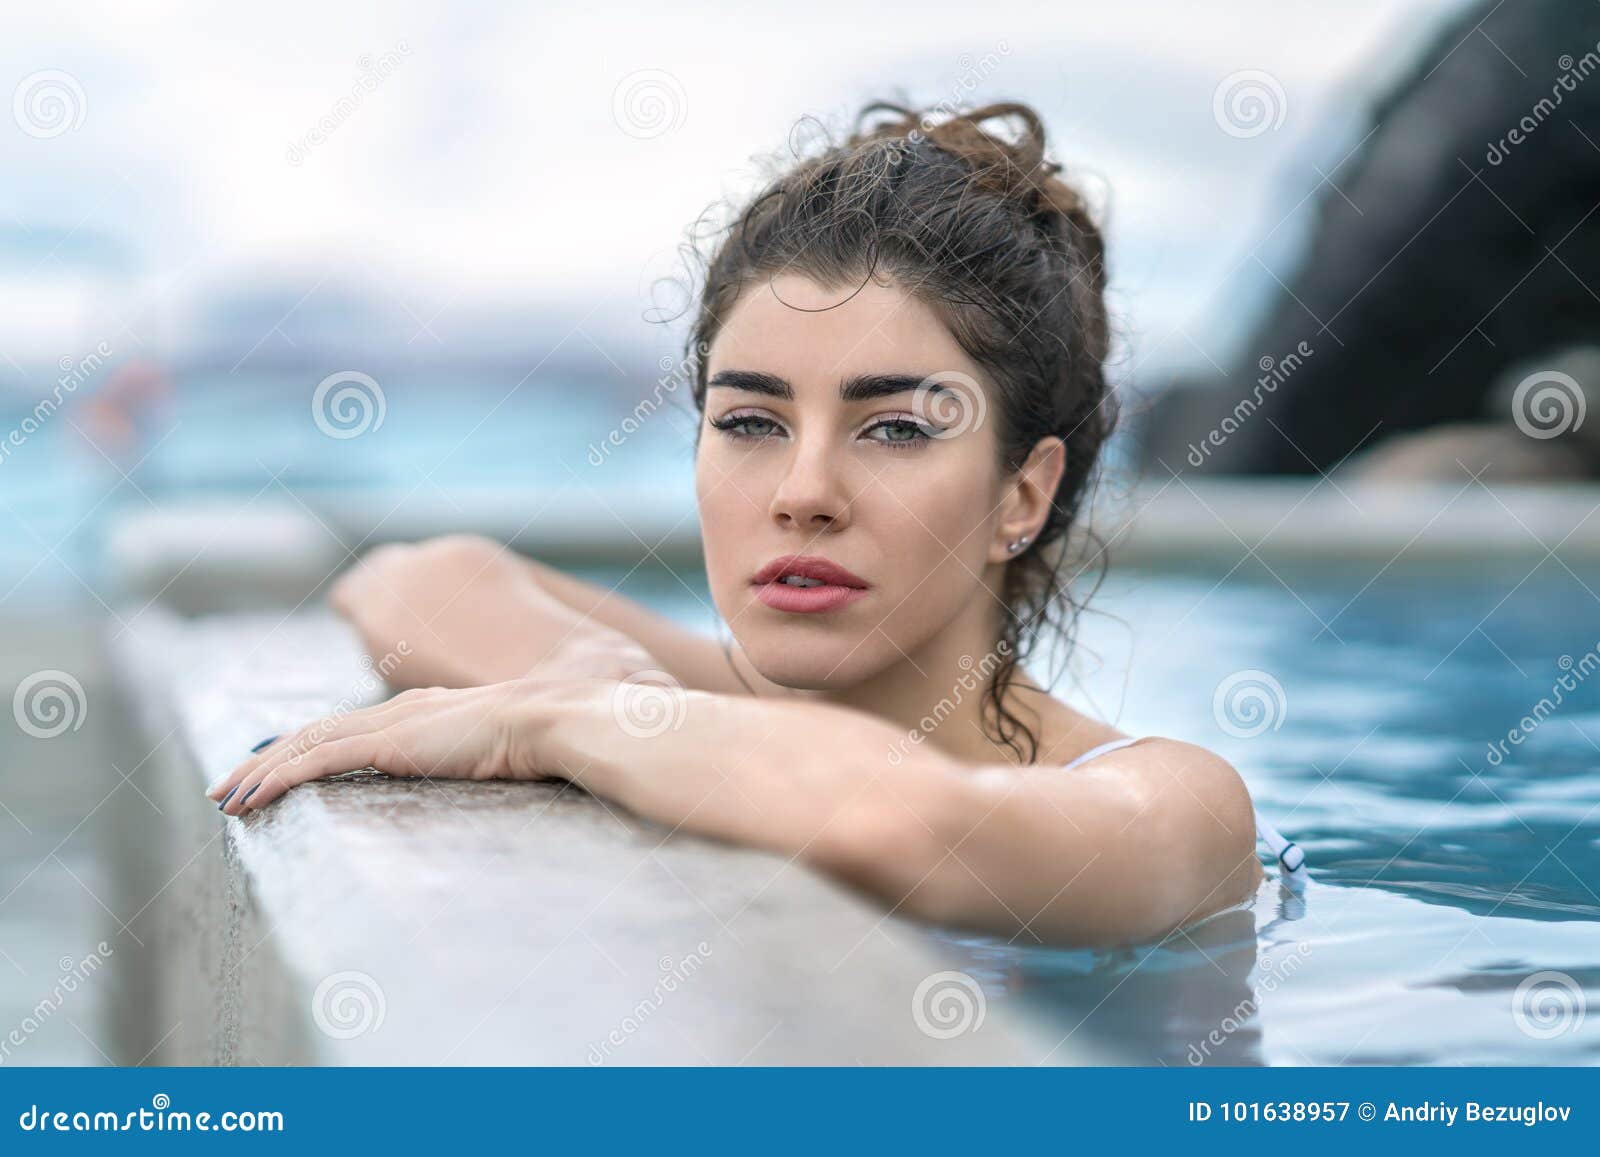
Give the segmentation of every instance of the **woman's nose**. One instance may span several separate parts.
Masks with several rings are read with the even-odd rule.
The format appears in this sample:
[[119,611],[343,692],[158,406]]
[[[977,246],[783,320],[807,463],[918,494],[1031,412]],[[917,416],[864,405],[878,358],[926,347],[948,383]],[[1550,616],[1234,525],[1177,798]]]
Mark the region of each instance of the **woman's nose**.
[[808,529],[842,526],[848,522],[851,496],[843,464],[830,447],[819,439],[809,444],[798,440],[783,469],[783,473],[770,504],[770,512],[775,521]]

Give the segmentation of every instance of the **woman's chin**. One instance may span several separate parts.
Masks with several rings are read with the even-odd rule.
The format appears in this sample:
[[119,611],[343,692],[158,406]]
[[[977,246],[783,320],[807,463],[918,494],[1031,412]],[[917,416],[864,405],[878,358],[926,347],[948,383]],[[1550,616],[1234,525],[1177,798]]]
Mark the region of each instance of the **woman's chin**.
[[799,691],[835,691],[852,686],[862,681],[865,656],[858,651],[852,655],[851,644],[828,649],[828,653],[809,652],[801,655],[775,641],[768,654],[761,654],[762,648],[745,648],[746,655],[761,677],[784,687]]

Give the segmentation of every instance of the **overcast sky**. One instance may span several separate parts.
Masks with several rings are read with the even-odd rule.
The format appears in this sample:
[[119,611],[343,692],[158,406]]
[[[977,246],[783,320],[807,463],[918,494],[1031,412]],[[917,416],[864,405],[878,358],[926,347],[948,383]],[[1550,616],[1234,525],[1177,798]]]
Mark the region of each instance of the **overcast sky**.
[[[780,147],[801,114],[838,118],[872,95],[903,95],[927,103],[1018,97],[1045,114],[1055,153],[1107,200],[1115,282],[1123,316],[1145,351],[1184,353],[1226,275],[1317,179],[1311,164],[1337,158],[1371,88],[1398,68],[1421,35],[1460,0],[1329,2],[997,3],[903,7],[824,2],[790,6],[593,4],[556,12],[533,6],[291,3],[254,6],[152,5],[58,3],[10,10],[0,42],[0,89],[14,100],[0,126],[0,251],[1,338],[16,334],[27,283],[103,254],[123,252],[150,300],[168,307],[283,269],[342,268],[380,276],[423,320],[492,299],[548,299],[626,326],[644,305],[651,277],[668,273],[685,228],[712,200],[748,189],[755,159]],[[1225,79],[1243,73],[1268,100],[1267,127],[1222,123],[1214,98]],[[30,100],[61,94],[66,111]]]

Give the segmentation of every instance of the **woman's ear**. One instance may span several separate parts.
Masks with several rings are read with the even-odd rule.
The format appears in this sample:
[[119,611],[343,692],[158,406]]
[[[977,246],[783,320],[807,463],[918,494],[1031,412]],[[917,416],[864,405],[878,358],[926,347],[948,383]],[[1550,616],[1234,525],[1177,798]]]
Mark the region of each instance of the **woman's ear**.
[[1066,465],[1066,445],[1060,437],[1050,436],[1037,442],[1023,465],[1009,478],[1000,509],[1001,516],[996,529],[996,539],[991,548],[991,561],[1003,562],[1021,555],[1045,525]]

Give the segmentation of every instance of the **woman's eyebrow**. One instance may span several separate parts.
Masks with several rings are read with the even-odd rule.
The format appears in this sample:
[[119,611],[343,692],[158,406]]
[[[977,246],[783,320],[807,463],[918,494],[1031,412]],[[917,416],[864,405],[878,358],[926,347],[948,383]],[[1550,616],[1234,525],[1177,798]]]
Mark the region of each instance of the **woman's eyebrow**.
[[857,375],[840,382],[840,397],[848,404],[906,392],[921,391],[934,394],[953,392],[933,376],[916,374],[886,373]]
[[[934,376],[894,373],[856,374],[841,381],[839,389],[841,399],[847,403],[862,402],[890,395],[923,389],[934,394],[952,392]],[[792,401],[795,395],[791,384],[777,375],[759,371],[725,370],[717,373],[708,383],[708,387],[722,387],[740,389]]]
[[735,370],[722,370],[708,381],[708,388],[722,387],[738,389],[792,401],[794,397],[794,391],[788,382],[773,374],[757,371]]

